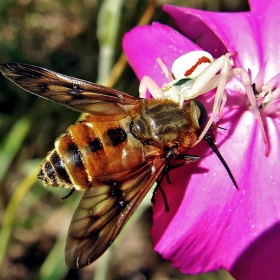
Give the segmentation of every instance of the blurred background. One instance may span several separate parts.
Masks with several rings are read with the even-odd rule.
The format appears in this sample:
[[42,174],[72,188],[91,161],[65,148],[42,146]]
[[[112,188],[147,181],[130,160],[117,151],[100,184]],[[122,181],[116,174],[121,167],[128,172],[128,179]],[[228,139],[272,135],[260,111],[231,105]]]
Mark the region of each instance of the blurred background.
[[[225,271],[221,271],[200,275],[183,275],[153,251],[149,231],[152,225],[152,211],[150,203],[144,203],[134,218],[115,243],[112,249],[92,265],[82,270],[69,270],[64,263],[64,247],[68,228],[71,218],[81,194],[76,193],[66,200],[61,200],[68,192],[62,189],[45,188],[36,178],[38,167],[48,151],[52,149],[55,139],[77,120],[79,114],[57,104],[42,99],[25,92],[0,75],[0,254],[0,278],[4,280],[13,279],[104,279],[163,280],[167,279],[210,280],[220,279],[227,280],[232,279]],[[138,95],[139,82],[121,55],[122,51],[121,41],[124,33],[139,24],[147,24],[153,21],[158,21],[175,27],[171,19],[161,10],[162,4],[167,3],[214,11],[247,11],[249,7],[246,0],[168,0],[164,1],[132,0],[125,1],[121,0],[11,0],[0,2],[0,63],[9,62],[20,62],[37,65],[64,74],[107,85],[134,95]]]

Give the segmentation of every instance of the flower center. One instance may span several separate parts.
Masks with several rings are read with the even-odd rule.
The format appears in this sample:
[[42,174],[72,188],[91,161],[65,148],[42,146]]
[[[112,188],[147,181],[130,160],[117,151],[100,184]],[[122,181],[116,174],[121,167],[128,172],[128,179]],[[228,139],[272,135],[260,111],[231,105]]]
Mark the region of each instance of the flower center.
[[280,79],[280,74],[278,74],[272,78],[269,82],[264,84],[258,83],[256,81],[256,83],[253,89],[256,96],[257,102],[261,112],[263,116],[264,115],[272,117],[279,117],[280,115],[280,89],[279,85]]

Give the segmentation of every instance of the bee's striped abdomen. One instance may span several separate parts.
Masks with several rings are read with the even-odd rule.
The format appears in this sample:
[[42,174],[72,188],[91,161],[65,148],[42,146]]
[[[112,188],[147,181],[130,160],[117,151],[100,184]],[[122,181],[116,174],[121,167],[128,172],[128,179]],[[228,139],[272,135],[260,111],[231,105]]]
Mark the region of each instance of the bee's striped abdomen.
[[38,176],[45,184],[53,186],[62,186],[66,188],[84,189],[92,186],[95,179],[108,175],[113,174],[127,170],[127,165],[133,166],[137,165],[143,161],[142,156],[142,146],[140,142],[134,138],[131,134],[126,131],[130,119],[128,116],[126,120],[120,121],[96,122],[89,115],[84,122],[70,126],[66,134],[60,136],[55,142],[55,149],[51,151],[42,165]]
[[48,155],[45,161],[42,165],[40,169],[39,173],[37,177],[42,180],[44,184],[48,185],[57,186],[66,186],[71,183],[68,173],[66,170],[64,163],[61,158],[58,154],[54,148]]

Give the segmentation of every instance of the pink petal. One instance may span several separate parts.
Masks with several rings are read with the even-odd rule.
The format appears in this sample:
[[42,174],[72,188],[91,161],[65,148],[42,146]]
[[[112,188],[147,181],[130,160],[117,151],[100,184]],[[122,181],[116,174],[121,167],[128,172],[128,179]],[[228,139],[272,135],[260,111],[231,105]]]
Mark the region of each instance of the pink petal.
[[147,75],[156,81],[159,86],[167,82],[167,80],[156,61],[159,56],[170,69],[174,60],[183,54],[193,50],[200,50],[200,48],[176,31],[168,26],[157,23],[153,23],[150,27],[150,25],[133,28],[130,32],[126,33],[123,39],[123,49],[131,65],[140,81],[144,75]]
[[262,51],[260,59],[262,60],[263,65],[268,65],[266,68],[265,74],[263,78],[264,82],[268,82],[271,78],[280,72],[280,65],[278,62],[280,58],[280,49],[278,43],[280,40],[280,31],[279,27],[280,23],[278,12],[280,8],[280,4],[278,0],[270,0],[269,2],[264,0],[251,0],[250,4],[252,11],[256,18],[258,26],[258,30],[259,37],[257,43]]
[[[228,52],[233,53],[237,52],[234,58],[236,65],[243,67],[247,70],[249,68],[252,72],[252,76],[255,77],[259,70],[262,63],[259,59],[261,54],[261,50],[256,43],[258,31],[253,15],[249,12],[231,13],[224,13],[210,12],[180,7],[165,5],[164,10],[169,14],[170,14],[181,31],[184,34],[189,38],[196,41],[197,44],[203,49],[211,53],[215,57],[219,57]],[[255,60],[251,58],[255,56]],[[190,28],[191,25],[194,28]]]
[[[235,121],[228,123],[224,122],[218,125],[226,127],[226,131],[219,131],[216,137],[220,152],[223,154],[237,181],[239,190],[235,189],[223,167],[217,158],[207,147],[205,143],[200,144],[190,152],[202,157],[198,164],[192,164],[170,173],[172,185],[164,184],[163,188],[167,197],[171,211],[166,213],[161,195],[157,193],[154,208],[154,224],[151,232],[153,239],[154,248],[166,259],[172,260],[174,266],[180,268],[181,272],[194,274],[224,268],[232,272],[233,276],[239,279],[280,279],[279,258],[279,233],[280,229],[277,225],[280,217],[280,200],[278,178],[279,169],[275,167],[279,153],[278,138],[280,134],[279,128],[270,118],[268,124],[270,131],[272,153],[266,158],[263,153],[264,145],[256,122],[253,115],[249,112],[243,113],[239,110],[235,112]],[[267,236],[271,237],[268,243],[260,242]],[[267,277],[273,273],[273,277]],[[260,269],[255,269],[256,265]]]
[[[273,16],[274,12],[276,17],[277,16],[274,9],[277,8],[279,8],[279,1],[277,0],[268,0],[270,1],[264,0],[249,0],[250,8],[251,12],[252,12],[258,15],[265,15],[270,14],[268,15]],[[272,10],[273,12],[273,13],[271,12]],[[272,8],[273,10],[270,9]]]
[[[247,98],[237,93],[234,86],[223,112],[223,118],[219,125],[227,130],[217,129],[215,136],[216,142],[238,183],[239,190],[235,189],[221,163],[205,143],[201,143],[189,152],[202,157],[199,162],[171,172],[170,177],[173,185],[162,183],[171,211],[167,213],[161,194],[157,193],[154,208],[154,225],[152,229],[153,243],[156,250],[169,260],[184,273],[198,273],[223,268],[227,269],[238,279],[244,280],[259,279],[280,279],[279,256],[279,233],[280,199],[278,181],[279,168],[278,163],[280,131],[278,119],[264,118],[269,135],[271,152],[268,157],[264,157],[264,144],[255,118],[247,108]],[[217,57],[226,52],[238,51],[235,61],[237,65],[251,70],[253,79],[266,63],[265,73],[267,81],[279,72],[277,43],[272,39],[274,32],[278,41],[279,34],[276,13],[279,9],[278,1],[272,0],[267,9],[274,15],[259,16],[249,12],[236,14],[207,12],[177,7],[165,6],[165,10],[172,15],[184,34],[197,40],[199,45],[209,51]],[[136,28],[124,38],[125,51],[139,78],[147,75],[152,77],[160,86],[166,79],[154,60],[158,57],[162,58],[169,68],[176,57],[184,53],[198,48],[181,35],[170,28],[159,24]],[[262,11],[265,5],[264,1],[250,1],[254,11]],[[211,93],[200,98],[211,113],[210,101],[214,99]],[[266,50],[266,44],[273,44],[268,49]],[[258,2],[262,8],[257,8]],[[269,29],[269,34],[263,35]]]
[[[167,5],[164,6],[164,10],[171,15],[183,34],[197,43],[203,49],[208,51],[217,58],[226,52],[237,53],[234,59],[236,64],[246,70],[250,68],[254,80],[260,69],[266,64],[270,65],[265,72],[264,82],[269,81],[275,74],[280,72],[280,64],[273,61],[280,59],[280,49],[277,43],[280,39],[279,18],[277,11],[279,10],[279,0],[264,1],[252,0],[250,2],[253,12],[223,13],[211,12]],[[197,28],[189,28],[190,25]]]

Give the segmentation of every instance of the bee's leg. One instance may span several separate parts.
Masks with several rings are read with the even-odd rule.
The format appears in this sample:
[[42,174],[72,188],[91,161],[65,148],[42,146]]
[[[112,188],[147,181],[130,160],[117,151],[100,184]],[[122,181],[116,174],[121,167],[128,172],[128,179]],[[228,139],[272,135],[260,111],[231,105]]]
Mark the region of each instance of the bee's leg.
[[172,158],[173,160],[174,154],[175,153],[171,153],[171,155],[170,155],[167,163],[162,173],[157,181],[157,185],[155,189],[154,190],[152,198],[152,203],[154,203],[154,196],[158,188],[161,192],[166,205],[166,209],[169,208],[167,204],[167,200],[165,195],[161,187],[161,184],[165,176],[168,183],[171,184],[171,180],[170,182],[168,173],[169,171],[169,165]]
[[61,198],[62,200],[66,199],[72,195],[74,193],[75,189],[74,187],[73,189],[71,189],[69,193],[65,196]]
[[171,184],[171,181],[169,177],[169,172],[174,169],[184,166],[187,164],[198,161],[200,158],[199,156],[184,154],[179,154],[181,155],[177,155],[172,159],[177,160],[182,160],[184,161],[177,164],[170,166],[170,164],[168,163],[165,168],[160,179],[160,183],[161,182],[164,176],[165,176],[168,183]]
[[152,198],[151,201],[153,203],[155,202],[155,198],[154,198],[157,191],[159,189],[163,197],[164,203],[165,203],[165,207],[166,211],[169,211],[169,208],[167,199],[165,194],[162,188],[161,189],[161,184],[163,180],[163,179],[166,175],[167,182],[170,183],[172,182],[169,179],[168,173],[169,169],[170,162],[175,156],[175,151],[171,150],[171,152],[170,150],[166,156],[167,160],[167,162],[164,169],[159,178],[156,182],[157,182],[157,185],[153,192]]
[[[155,201],[154,197],[158,189],[159,189],[163,197],[164,202],[166,211],[169,211],[169,208],[167,199],[165,194],[162,188],[161,187],[161,183],[164,177],[166,177],[167,182],[170,184],[171,184],[171,182],[169,178],[169,171],[174,169],[185,165],[189,163],[198,161],[201,158],[198,156],[183,154],[177,155],[176,158],[174,152],[170,154],[168,161],[165,168],[160,177],[157,181],[157,185],[155,189],[154,190],[151,201],[152,201],[153,204]],[[178,164],[170,166],[170,163],[171,159],[182,160],[184,160],[185,161]]]
[[154,198],[157,191],[159,189],[162,195],[164,201],[165,207],[166,212],[170,211],[170,210],[166,196],[162,188],[161,187],[161,186],[158,182],[157,185],[153,192],[151,202],[153,203],[155,202],[155,198]]
[[187,164],[189,163],[198,161],[200,158],[199,156],[186,154],[180,154],[175,157],[174,158],[174,159],[179,160],[183,160],[187,161],[184,163]]
[[198,156],[185,154],[181,154],[179,155],[175,157],[174,156],[174,161],[175,159],[178,160],[184,160],[183,162],[170,166],[168,166],[168,171],[170,171],[179,167],[185,166],[187,164],[198,161],[201,158]]

